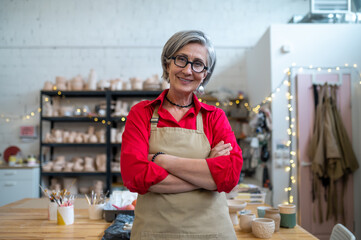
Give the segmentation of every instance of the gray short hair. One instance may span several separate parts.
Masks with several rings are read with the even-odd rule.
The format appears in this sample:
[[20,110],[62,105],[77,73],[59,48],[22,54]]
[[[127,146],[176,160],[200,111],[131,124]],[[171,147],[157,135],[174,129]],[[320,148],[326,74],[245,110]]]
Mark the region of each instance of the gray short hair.
[[189,31],[181,31],[174,34],[166,43],[163,48],[163,51],[161,56],[161,60],[163,71],[162,78],[169,82],[169,74],[167,71],[167,67],[170,62],[170,57],[171,57],[184,46],[190,43],[199,43],[206,47],[208,53],[207,60],[207,67],[208,65],[207,75],[202,84],[204,87],[208,83],[211,76],[213,72],[216,62],[216,54],[212,43],[207,35],[200,31],[196,30],[191,30]]

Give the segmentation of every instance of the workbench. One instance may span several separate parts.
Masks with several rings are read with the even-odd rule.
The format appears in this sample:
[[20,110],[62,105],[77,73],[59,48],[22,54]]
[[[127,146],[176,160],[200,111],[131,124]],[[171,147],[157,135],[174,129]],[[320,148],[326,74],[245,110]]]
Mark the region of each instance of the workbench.
[[[4,206],[0,208],[0,239],[34,239],[38,240],[71,239],[98,240],[102,238],[104,231],[112,224],[103,220],[89,220],[86,200],[80,198],[75,200],[75,220],[73,225],[57,225],[56,221],[48,221],[48,204],[49,200],[46,198],[26,198]],[[279,232],[274,233],[271,239],[278,240],[282,240],[303,239],[301,240],[318,239],[298,225],[296,227],[292,229],[281,228]],[[258,239],[251,233],[242,233],[237,225],[235,229],[238,239],[254,240]],[[250,204],[245,208],[255,213],[258,205]]]

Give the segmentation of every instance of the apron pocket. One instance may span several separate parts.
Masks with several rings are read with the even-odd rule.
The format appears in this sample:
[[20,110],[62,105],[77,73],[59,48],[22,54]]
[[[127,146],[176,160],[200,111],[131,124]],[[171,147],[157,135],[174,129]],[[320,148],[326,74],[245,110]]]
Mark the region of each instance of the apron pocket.
[[223,234],[214,233],[208,234],[194,234],[188,233],[167,233],[147,232],[142,232],[141,235],[141,240],[206,240],[204,239],[211,240],[224,240],[226,239],[222,237]]

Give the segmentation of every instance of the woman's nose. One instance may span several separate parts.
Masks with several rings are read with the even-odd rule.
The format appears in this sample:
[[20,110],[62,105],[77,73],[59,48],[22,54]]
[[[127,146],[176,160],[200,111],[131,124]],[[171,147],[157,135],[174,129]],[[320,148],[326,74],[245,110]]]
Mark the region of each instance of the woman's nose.
[[190,74],[192,74],[192,67],[190,63],[188,63],[183,69],[183,73]]

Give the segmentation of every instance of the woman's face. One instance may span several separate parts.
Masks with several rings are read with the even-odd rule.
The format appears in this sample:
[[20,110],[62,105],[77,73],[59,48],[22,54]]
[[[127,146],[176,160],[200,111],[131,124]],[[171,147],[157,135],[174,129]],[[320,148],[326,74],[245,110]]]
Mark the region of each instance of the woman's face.
[[[191,93],[196,90],[206,76],[208,71],[204,70],[202,73],[197,73],[193,71],[190,62],[183,68],[179,67],[174,64],[173,58],[170,63],[167,67],[167,70],[169,74],[170,87],[179,92],[187,93]],[[198,61],[202,61],[206,67],[207,65],[207,55],[208,53],[206,47],[198,43],[189,43],[182,48],[174,54],[174,56],[181,55],[187,58],[191,62]]]

